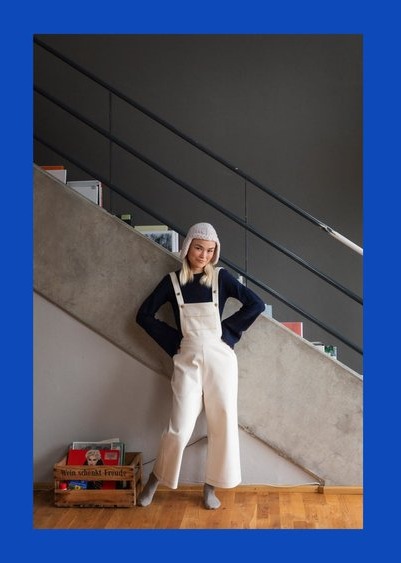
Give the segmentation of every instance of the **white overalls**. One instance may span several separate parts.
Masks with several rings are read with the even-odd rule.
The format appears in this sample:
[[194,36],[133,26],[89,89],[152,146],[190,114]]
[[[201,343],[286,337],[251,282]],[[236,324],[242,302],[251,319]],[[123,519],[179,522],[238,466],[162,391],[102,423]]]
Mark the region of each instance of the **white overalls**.
[[197,419],[204,405],[208,431],[208,446],[205,477],[205,482],[211,485],[224,488],[236,487],[241,481],[237,409],[238,370],[236,353],[220,339],[222,335],[218,296],[218,275],[220,268],[215,268],[212,286],[212,302],[200,303],[184,303],[180,287],[175,272],[170,273],[180,312],[181,329],[183,335],[179,352],[173,357],[174,371],[171,383],[173,392],[172,411],[168,427],[163,434],[158,455],[152,471],[160,482],[174,489],[177,488],[183,452],[191,436]]

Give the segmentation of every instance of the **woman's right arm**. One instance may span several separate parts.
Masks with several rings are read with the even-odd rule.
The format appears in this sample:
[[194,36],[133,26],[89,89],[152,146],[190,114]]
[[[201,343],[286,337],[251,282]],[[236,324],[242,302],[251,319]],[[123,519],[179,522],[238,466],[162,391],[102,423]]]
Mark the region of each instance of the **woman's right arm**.
[[150,295],[144,301],[137,312],[136,321],[171,357],[175,355],[180,345],[181,337],[179,331],[163,321],[156,318],[155,315],[162,305],[171,300],[172,285],[168,274],[161,281]]

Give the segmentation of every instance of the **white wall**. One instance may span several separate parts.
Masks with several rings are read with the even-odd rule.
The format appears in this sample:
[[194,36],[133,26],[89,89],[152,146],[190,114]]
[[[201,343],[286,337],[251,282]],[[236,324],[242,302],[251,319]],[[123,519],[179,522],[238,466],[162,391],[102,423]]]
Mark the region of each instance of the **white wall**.
[[[34,297],[34,482],[51,482],[53,464],[63,456],[70,442],[74,440],[95,440],[119,436],[125,443],[129,451],[143,451],[144,469],[146,477],[151,470],[162,430],[168,419],[170,408],[170,383],[166,378],[154,372],[108,341],[36,293]],[[243,484],[301,484],[314,482],[313,477],[277,454],[262,442],[241,430],[240,435]],[[188,447],[184,456],[180,482],[192,483],[203,482],[203,463],[206,452],[206,425],[202,415],[197,424],[190,442],[195,444]]]

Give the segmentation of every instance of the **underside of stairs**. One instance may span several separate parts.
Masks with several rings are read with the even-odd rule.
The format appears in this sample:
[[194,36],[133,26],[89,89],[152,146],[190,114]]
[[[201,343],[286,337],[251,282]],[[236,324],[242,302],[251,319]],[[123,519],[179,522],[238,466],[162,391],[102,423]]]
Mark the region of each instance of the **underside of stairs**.
[[[34,290],[134,358],[155,373],[168,379],[172,371],[172,360],[157,346],[135,322],[136,311],[144,298],[165,274],[180,267],[179,259],[120,220],[86,199],[47,173],[34,166]],[[242,429],[264,442],[282,456],[317,477],[319,481],[328,485],[360,485],[362,481],[362,377],[337,360],[328,356],[272,318],[260,316],[236,347],[239,364],[239,424]],[[161,310],[161,317],[172,323],[171,310]],[[234,302],[228,302],[227,315],[239,305]]]

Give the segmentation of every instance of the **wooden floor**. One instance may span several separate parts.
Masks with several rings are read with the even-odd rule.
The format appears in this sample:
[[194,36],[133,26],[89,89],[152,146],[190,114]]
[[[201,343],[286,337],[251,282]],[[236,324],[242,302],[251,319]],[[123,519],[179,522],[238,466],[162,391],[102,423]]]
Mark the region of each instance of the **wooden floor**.
[[352,487],[329,487],[319,488],[314,486],[292,487],[250,486],[240,486],[234,489],[217,489],[216,491],[222,505],[218,510],[204,510],[202,502],[202,488],[198,486],[183,486],[176,490],[159,487],[152,504],[148,507],[116,508],[60,508],[53,505],[53,490],[35,490],[33,522],[35,529],[363,529],[363,496],[361,488]]

